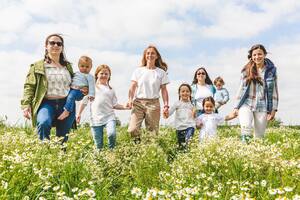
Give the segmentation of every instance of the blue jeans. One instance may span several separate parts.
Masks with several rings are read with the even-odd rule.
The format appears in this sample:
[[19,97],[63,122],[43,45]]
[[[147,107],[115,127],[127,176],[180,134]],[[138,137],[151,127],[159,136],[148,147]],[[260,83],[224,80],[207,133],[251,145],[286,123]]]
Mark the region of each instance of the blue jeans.
[[182,130],[176,130],[177,137],[178,143],[180,147],[185,146],[192,137],[194,134],[195,128],[193,127],[189,127],[189,128]]
[[108,140],[108,145],[110,149],[113,149],[115,147],[116,143],[116,121],[114,120],[110,121],[107,124],[99,126],[92,126],[91,129],[93,136],[94,142],[98,150],[103,148],[103,131],[105,126],[106,128]]
[[65,109],[69,112],[73,112],[73,111],[75,107],[75,101],[79,101],[83,99],[84,96],[80,90],[74,89],[70,89],[70,91],[67,97],[66,104],[65,102],[64,109]]
[[75,110],[73,107],[73,112],[71,112],[69,116],[63,120],[57,120],[58,116],[64,111],[63,107],[64,107],[66,101],[66,97],[65,99],[49,100],[44,99],[41,104],[37,112],[37,131],[39,136],[39,140],[50,139],[50,131],[52,126],[56,126],[56,136],[63,137],[64,137],[63,142],[67,141],[68,138],[67,135],[69,132],[75,119]]

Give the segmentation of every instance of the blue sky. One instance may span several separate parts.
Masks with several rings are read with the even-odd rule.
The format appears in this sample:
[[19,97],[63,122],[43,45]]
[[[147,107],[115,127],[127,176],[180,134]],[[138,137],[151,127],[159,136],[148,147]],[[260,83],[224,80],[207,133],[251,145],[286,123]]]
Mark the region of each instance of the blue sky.
[[[298,77],[300,61],[300,2],[296,0],[255,0],[251,1],[241,0],[224,1],[212,0],[188,0],[182,1],[178,0],[152,1],[135,0],[129,1],[113,0],[87,1],[79,0],[49,1],[27,0],[20,1],[2,0],[0,4],[0,64],[2,71],[0,78],[3,93],[0,103],[1,116],[7,115],[9,123],[24,123],[19,105],[23,90],[23,85],[28,68],[31,63],[43,57],[45,37],[52,33],[63,33],[65,40],[67,57],[74,65],[75,71],[78,58],[82,55],[88,55],[94,60],[94,69],[101,64],[108,64],[112,69],[112,85],[116,91],[120,103],[125,103],[130,82],[130,77],[134,69],[140,64],[142,52],[147,45],[152,44],[158,47],[163,58],[169,65],[169,77],[171,82],[168,86],[170,98],[170,104],[177,100],[177,88],[183,82],[191,82],[194,72],[198,66],[205,66],[211,78],[221,75],[226,81],[225,87],[230,91],[231,101],[222,108],[221,113],[226,114],[232,110],[239,79],[239,72],[247,60],[247,51],[254,44],[262,42],[270,53],[268,57],[273,60],[278,69],[280,99],[278,117],[286,124],[300,124],[298,100],[300,96],[299,89],[300,81]],[[128,122],[130,111],[116,111],[123,123]],[[172,119],[162,120],[162,124],[172,124]],[[231,123],[237,123],[236,119]]]

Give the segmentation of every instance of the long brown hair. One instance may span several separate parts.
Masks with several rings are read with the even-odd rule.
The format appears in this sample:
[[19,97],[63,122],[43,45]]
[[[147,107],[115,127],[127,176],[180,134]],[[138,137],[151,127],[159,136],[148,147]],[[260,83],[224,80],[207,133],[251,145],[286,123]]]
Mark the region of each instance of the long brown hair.
[[112,89],[112,88],[109,83],[111,75],[111,70],[109,66],[105,64],[101,64],[103,65],[100,65],[96,68],[95,73],[95,82],[97,82],[98,78],[98,74],[101,70],[105,69],[109,71],[109,76],[108,81],[107,83],[109,88]]
[[197,84],[198,82],[197,77],[197,73],[201,70],[203,70],[205,73],[206,74],[205,83],[209,85],[213,85],[213,84],[205,68],[203,67],[198,68],[195,72],[194,75],[194,77],[192,83],[193,84]]
[[154,49],[156,53],[158,58],[157,58],[155,62],[155,66],[164,70],[165,71],[167,71],[168,67],[166,63],[163,61],[159,52],[155,46],[151,45],[150,45],[144,50],[143,54],[141,67],[142,66],[146,66],[147,64],[146,57],[146,53],[149,48],[150,48]]
[[[62,51],[59,56],[59,63],[63,66],[65,66],[71,63],[67,61],[64,51],[64,40],[61,34],[53,33],[55,34],[51,34],[46,37],[45,43],[45,47],[46,47],[48,43],[50,38],[54,36],[60,38],[60,39],[62,43]],[[52,62],[51,57],[50,59],[49,54],[46,48],[45,49],[44,61],[49,64]]]
[[248,52],[248,56],[247,57],[249,61],[244,67],[242,70],[243,73],[244,71],[246,75],[245,75],[244,79],[246,79],[246,84],[249,84],[251,81],[261,83],[259,84],[263,84],[262,78],[259,76],[257,67],[253,60],[252,59],[252,54],[254,50],[261,49],[266,56],[267,54],[267,52],[265,48],[262,44],[255,44],[257,45],[253,45]]

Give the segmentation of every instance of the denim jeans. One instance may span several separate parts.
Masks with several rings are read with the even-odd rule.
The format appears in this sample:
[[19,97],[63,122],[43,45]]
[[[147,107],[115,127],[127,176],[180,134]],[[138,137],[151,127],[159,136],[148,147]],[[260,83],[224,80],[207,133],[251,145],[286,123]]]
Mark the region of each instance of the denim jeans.
[[75,107],[75,101],[79,101],[82,100],[84,96],[80,90],[75,89],[71,89],[67,97],[66,104],[65,102],[64,109],[65,109],[70,112],[74,112],[73,111]]
[[185,146],[192,137],[194,134],[195,128],[193,127],[189,127],[189,128],[182,130],[176,130],[177,137],[178,143],[180,147]]
[[112,120],[107,123],[107,124],[99,126],[92,126],[91,129],[93,136],[94,141],[97,148],[98,149],[102,149],[103,147],[103,137],[104,127],[106,127],[106,129],[108,140],[108,145],[110,149],[113,149],[115,147],[116,143],[116,121],[114,120]]
[[50,131],[52,126],[56,126],[56,136],[63,137],[64,137],[63,143],[64,142],[68,140],[67,134],[69,132],[75,119],[75,110],[73,107],[73,112],[71,112],[69,116],[63,120],[57,120],[58,116],[64,111],[63,107],[64,107],[66,101],[66,97],[65,99],[49,100],[44,99],[41,104],[37,112],[37,131],[39,136],[39,140],[50,139]]

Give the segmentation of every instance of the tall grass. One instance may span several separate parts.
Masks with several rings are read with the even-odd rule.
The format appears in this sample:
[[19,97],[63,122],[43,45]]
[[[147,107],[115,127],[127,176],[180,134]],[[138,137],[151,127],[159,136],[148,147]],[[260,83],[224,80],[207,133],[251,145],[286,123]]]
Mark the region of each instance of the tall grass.
[[113,151],[106,148],[101,151],[96,150],[88,127],[81,128],[69,134],[69,140],[65,145],[66,149],[60,145],[59,138],[52,137],[50,142],[41,142],[32,128],[28,127],[15,127],[0,125],[0,199],[252,199],[300,199],[300,130],[287,127],[269,128],[265,139],[251,141],[248,145],[240,142],[238,136],[240,131],[238,127],[224,126],[219,128],[218,132],[219,138],[199,143],[197,133],[186,152],[177,149],[175,130],[167,127],[161,129],[159,135],[155,136],[145,133],[142,138],[142,143],[137,145],[132,142],[124,127],[118,127],[117,146]]

